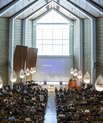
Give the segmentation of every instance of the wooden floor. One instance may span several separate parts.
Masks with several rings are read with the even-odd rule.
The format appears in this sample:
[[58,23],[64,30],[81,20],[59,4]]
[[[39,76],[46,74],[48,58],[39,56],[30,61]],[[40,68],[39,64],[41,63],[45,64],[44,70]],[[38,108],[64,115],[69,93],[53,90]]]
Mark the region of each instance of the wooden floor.
[[46,113],[44,118],[44,120],[45,118],[44,123],[57,123],[57,116],[56,111],[55,98],[55,92],[51,91],[49,92],[48,93],[48,100],[47,104]]

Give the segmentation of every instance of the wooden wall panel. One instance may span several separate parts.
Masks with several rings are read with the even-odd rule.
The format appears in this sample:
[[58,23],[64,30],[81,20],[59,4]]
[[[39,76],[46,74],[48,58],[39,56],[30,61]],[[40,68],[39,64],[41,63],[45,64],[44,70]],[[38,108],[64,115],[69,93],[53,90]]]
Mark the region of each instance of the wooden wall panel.
[[79,28],[79,23],[80,22],[76,21],[74,23],[74,36],[73,49],[73,67],[79,69],[80,67],[80,51],[79,53],[80,49],[80,46],[79,43],[80,45],[79,41],[80,43],[79,38],[79,30],[80,26]]
[[38,49],[37,48],[34,48],[34,52],[35,60],[34,58],[35,68],[36,66],[37,59]]
[[37,55],[38,49],[36,48],[28,48],[27,53],[26,65],[27,66],[25,67],[30,69],[32,67],[36,67]]
[[27,51],[27,47],[25,46],[17,45],[14,53],[14,69],[16,72],[21,70],[23,68],[24,70],[25,60],[26,62]]
[[85,19],[84,22],[84,34],[83,47],[83,65],[84,69],[83,67],[84,71],[83,69],[83,74],[87,72],[88,71],[91,75],[91,23],[89,19]]

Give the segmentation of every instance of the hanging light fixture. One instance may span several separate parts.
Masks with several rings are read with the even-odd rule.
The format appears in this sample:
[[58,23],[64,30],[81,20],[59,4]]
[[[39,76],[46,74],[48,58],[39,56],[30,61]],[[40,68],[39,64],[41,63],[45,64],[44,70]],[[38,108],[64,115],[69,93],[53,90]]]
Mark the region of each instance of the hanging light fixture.
[[33,71],[34,74],[36,72],[36,68],[34,66]]
[[25,76],[24,70],[22,68],[19,75],[22,80]]
[[95,83],[95,89],[98,91],[103,91],[103,79],[102,75],[99,75],[97,78],[96,82]]
[[73,76],[74,71],[73,67],[72,69],[71,67],[70,74],[72,74]]
[[76,67],[73,71],[73,75],[76,76],[77,76],[77,71]]
[[16,83],[17,77],[15,71],[12,71],[10,75],[10,81],[14,83],[15,81]]
[[26,70],[26,76],[29,76],[30,75],[30,71],[28,67]]
[[80,81],[82,78],[82,71],[79,70],[77,73],[77,77]]
[[33,72],[34,74],[33,69],[31,66],[30,73],[33,74]]
[[90,82],[90,76],[89,72],[86,72],[83,78],[85,84],[89,84]]
[[33,69],[31,66],[30,73],[32,74],[36,72],[36,68],[34,67]]
[[3,81],[1,75],[0,77],[0,87],[1,89],[3,85]]

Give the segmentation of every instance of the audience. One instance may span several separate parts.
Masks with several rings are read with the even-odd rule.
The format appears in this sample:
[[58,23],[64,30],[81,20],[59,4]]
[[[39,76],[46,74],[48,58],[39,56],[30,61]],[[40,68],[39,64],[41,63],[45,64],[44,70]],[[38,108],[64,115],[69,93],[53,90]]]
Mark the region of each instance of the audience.
[[[34,121],[34,123],[43,123],[46,106],[47,102],[48,94],[48,90],[46,89],[41,88],[41,86],[35,85],[32,83],[31,85],[30,83],[28,84],[18,83],[20,84],[15,84],[13,89],[10,88],[10,86],[6,86],[0,89],[0,121],[6,120],[11,121],[23,120],[24,121]],[[77,123],[75,122],[82,123],[88,123],[92,121],[94,121],[91,123],[102,123],[103,121],[103,92],[97,92],[96,90],[92,89],[92,85],[88,85],[86,89],[83,84],[81,87],[81,89],[73,88],[65,89],[67,88],[61,88],[59,89],[55,88],[55,99],[56,103],[57,115],[58,123]]]
[[57,112],[58,123],[76,123],[76,122],[81,123],[88,123],[92,121],[94,122],[92,123],[102,123],[103,121],[103,92],[98,92],[95,90],[93,90],[91,85],[87,85],[87,88],[84,87],[84,85],[80,86],[82,87],[80,91],[80,89],[72,88],[67,89],[63,88],[57,89],[57,87],[55,91],[56,97],[55,96]]
[[21,83],[19,84],[15,84],[13,89],[10,88],[10,86],[6,86],[1,89],[0,90],[0,118],[1,120],[5,120],[5,119],[10,121],[15,120],[22,120],[31,121],[31,120],[39,123],[39,119],[40,121],[40,123],[42,122],[44,117],[47,101],[48,96],[48,92],[47,89],[43,89],[39,86],[38,85],[34,86],[34,84],[25,84]]

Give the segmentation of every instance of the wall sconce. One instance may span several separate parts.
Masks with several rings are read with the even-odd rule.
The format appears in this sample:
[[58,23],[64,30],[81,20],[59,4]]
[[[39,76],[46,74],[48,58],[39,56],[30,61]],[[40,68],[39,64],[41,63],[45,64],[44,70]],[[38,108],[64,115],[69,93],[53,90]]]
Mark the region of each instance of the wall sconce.
[[102,75],[99,75],[97,78],[96,82],[95,83],[95,89],[98,91],[103,91],[103,79]]
[[89,72],[86,72],[84,75],[83,79],[85,84],[90,84],[90,76]]
[[17,78],[15,71],[12,71],[10,75],[10,80],[12,83],[16,82]]
[[1,75],[0,77],[0,87],[1,89],[3,85],[3,81]]

